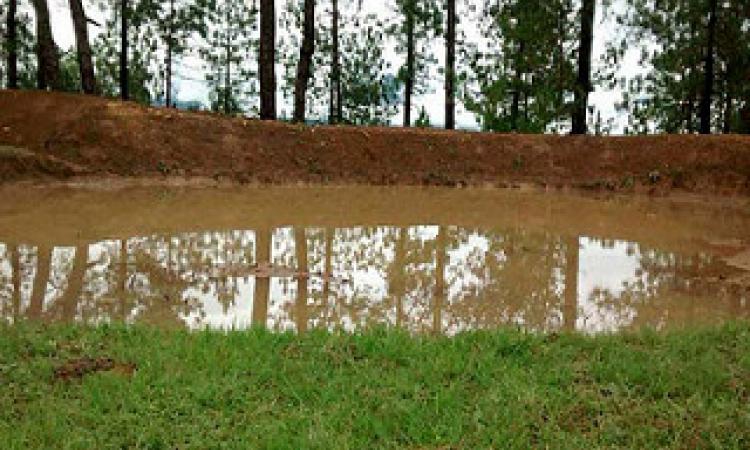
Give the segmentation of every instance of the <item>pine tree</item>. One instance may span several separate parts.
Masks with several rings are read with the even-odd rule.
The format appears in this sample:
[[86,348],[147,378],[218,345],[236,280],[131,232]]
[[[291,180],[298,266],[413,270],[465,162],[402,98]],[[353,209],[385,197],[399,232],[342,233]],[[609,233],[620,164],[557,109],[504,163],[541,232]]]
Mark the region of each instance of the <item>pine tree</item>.
[[[310,66],[305,87],[305,110],[300,112],[297,106],[298,76],[302,61],[302,55],[305,45],[306,0],[285,0],[279,15],[279,28],[278,55],[283,68],[280,86],[283,101],[281,109],[281,116],[294,118],[295,114],[303,113],[306,120],[321,121],[326,114],[329,80],[325,79],[330,69],[326,58],[330,51],[330,28],[326,26],[325,15],[326,17],[325,4],[318,0],[314,9],[313,20],[315,24],[312,34],[313,51],[309,61]],[[285,106],[291,106],[291,110],[287,111]]]
[[445,77],[445,129],[455,129],[455,98],[456,90],[455,86],[456,76],[456,25],[457,21],[456,10],[456,0],[446,0],[446,32],[445,36],[446,44],[446,65],[444,73]]
[[364,16],[356,15],[346,23],[341,34],[342,62],[341,84],[342,122],[355,125],[387,125],[398,110],[400,81],[390,73],[390,65],[384,58],[385,38],[381,21],[375,15],[369,14]]
[[338,123],[342,120],[341,81],[341,68],[340,45],[340,13],[339,0],[332,0],[331,9],[331,71],[329,95],[329,123],[334,124]]
[[128,0],[120,0],[121,4],[120,13],[120,53],[119,82],[121,99],[126,101],[130,99],[130,86],[128,61],[129,55],[128,56],[129,32],[129,16],[131,12],[129,5]]
[[0,44],[0,78],[7,89],[30,89],[35,87],[37,83],[36,39],[32,30],[32,10],[29,3],[10,0],[6,10],[0,9],[0,33],[4,38]]
[[18,89],[18,48],[17,25],[17,0],[9,0],[8,9],[6,13],[6,28],[5,32],[6,38],[3,50],[7,53],[7,89]]
[[91,48],[88,36],[87,19],[82,0],[69,0],[69,4],[75,33],[77,52],[77,58],[80,74],[81,84],[83,92],[87,94],[94,94],[96,90],[96,82]]
[[719,72],[721,86],[720,93],[721,104],[719,114],[721,118],[722,132],[727,133],[738,132],[750,134],[750,3],[733,2],[722,17],[724,23],[716,37],[717,41],[717,58],[721,61],[725,61],[722,68]]
[[[103,32],[93,41],[92,48],[99,92],[103,95],[136,101],[140,103],[150,104],[156,90],[153,85],[155,78],[153,69],[157,61],[158,37],[155,24],[151,18],[153,7],[151,0],[98,0],[98,7],[107,14],[102,28]],[[123,29],[123,7],[127,8]],[[128,42],[123,43],[123,36],[127,37]]]
[[210,89],[211,110],[220,111],[226,114],[235,114],[243,111],[257,114],[258,109],[252,98],[258,94],[257,73],[254,69],[258,51],[258,40],[252,36],[258,29],[257,19],[258,11],[256,7],[245,2],[238,2],[231,0],[217,0],[211,4],[207,16],[208,28],[200,54],[205,62],[206,76]]
[[58,90],[60,87],[60,65],[58,49],[53,39],[47,0],[31,0],[35,10],[36,24],[37,51],[38,67],[37,87],[40,89],[47,89]]
[[489,38],[488,48],[473,49],[469,59],[470,85],[464,95],[467,109],[475,113],[480,124],[484,130],[501,131],[541,132],[559,130],[569,110],[565,100],[573,92],[574,68],[571,42],[575,39],[577,28],[571,21],[572,14],[569,1],[563,0],[514,0],[502,3],[486,0],[479,12],[478,21],[482,34]]
[[579,15],[581,24],[580,32],[578,56],[578,75],[575,90],[575,97],[574,108],[572,118],[572,134],[586,134],[587,130],[587,122],[588,96],[593,90],[591,75],[594,22],[596,4],[596,0],[582,0],[582,4],[581,11]]
[[415,122],[415,127],[420,128],[427,128],[431,127],[431,121],[428,113],[425,107],[423,105],[420,109],[418,118]]
[[414,95],[424,93],[427,88],[427,82],[430,76],[429,67],[437,61],[431,50],[429,39],[442,33],[442,12],[436,0],[394,0],[393,8],[396,13],[395,22],[388,29],[388,33],[397,39],[397,52],[405,55],[405,61],[399,72],[398,78],[404,85],[403,127],[411,127],[412,100]]
[[308,83],[311,76],[311,69],[315,46],[315,0],[304,0],[304,8],[303,37],[298,64],[297,74],[295,82],[294,119],[295,122],[305,122],[306,99]]
[[260,118],[264,120],[275,120],[277,112],[276,107],[276,76],[275,72],[276,50],[276,35],[275,31],[276,23],[275,3],[274,0],[260,0],[260,52],[259,63],[260,85]]
[[[393,77],[388,77],[386,73],[390,67],[384,58],[383,51],[385,45],[384,22],[375,15],[363,12],[359,1],[341,0],[316,2],[315,52],[312,61],[311,77],[308,84],[305,116],[308,121],[327,121],[332,123],[385,124],[395,112],[398,84]],[[304,14],[304,0],[288,0],[280,12],[280,28],[279,55],[284,68],[281,91],[286,104],[292,105],[299,61]],[[337,12],[337,22],[333,20],[334,11]]]
[[[332,34],[330,28],[326,26],[326,5],[317,0],[316,5],[312,13],[314,27],[309,30],[308,48],[305,50],[305,30],[307,19],[306,8],[307,4],[306,0],[287,0],[284,4],[279,16],[280,34],[278,45],[278,54],[283,67],[280,88],[285,105],[291,105],[292,119],[299,114],[303,114],[306,120],[322,121],[330,106],[326,101],[329,95],[330,80],[328,78],[331,68],[329,64]],[[299,99],[296,94],[299,90],[299,69],[309,64],[304,88],[306,93],[304,111],[300,110]],[[309,62],[303,64],[303,53],[309,51],[311,42],[313,50],[310,54]],[[280,113],[285,117],[289,115],[284,107]]]
[[700,134],[710,134],[712,126],[712,106],[715,78],[715,65],[717,16],[718,0],[709,0],[709,6],[706,45],[703,77],[704,81],[700,105]]
[[163,92],[162,98],[167,107],[174,107],[173,88],[174,69],[176,60],[188,51],[190,40],[206,34],[208,12],[217,0],[151,0],[147,3],[143,0],[144,6],[144,13],[148,18],[143,26],[153,26],[161,44],[160,53],[163,53],[163,58],[158,65],[159,85],[158,91]]
[[750,28],[747,24],[749,6],[742,0],[729,0],[720,2],[711,0],[673,0],[668,3],[652,3],[645,0],[627,0],[627,9],[615,16],[622,27],[622,36],[608,44],[609,65],[617,69],[626,50],[632,48],[641,48],[641,66],[650,68],[646,73],[627,80],[612,80],[625,90],[620,108],[630,113],[628,132],[635,133],[661,132],[676,133],[739,131],[741,110],[747,106],[748,84],[742,73],[750,57]]

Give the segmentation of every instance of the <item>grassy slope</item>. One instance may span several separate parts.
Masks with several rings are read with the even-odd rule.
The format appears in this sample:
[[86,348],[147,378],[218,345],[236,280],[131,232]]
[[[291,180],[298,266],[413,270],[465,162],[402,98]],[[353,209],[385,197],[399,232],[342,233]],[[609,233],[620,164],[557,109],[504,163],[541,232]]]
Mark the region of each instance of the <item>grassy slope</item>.
[[[372,331],[362,335],[276,335],[260,330],[223,334],[162,331],[150,328],[0,327],[0,440],[5,448],[101,448],[108,447],[183,448],[356,448],[389,447],[426,448],[550,447],[555,448],[619,447],[637,448],[694,447],[748,448],[750,440],[750,324],[735,324],[717,328],[660,334],[646,332],[635,335],[592,337],[569,335],[536,336],[513,331],[471,333],[454,338],[415,338],[393,331]],[[73,383],[53,382],[53,368],[69,358],[83,355],[108,357],[139,365],[135,377],[100,372]]]

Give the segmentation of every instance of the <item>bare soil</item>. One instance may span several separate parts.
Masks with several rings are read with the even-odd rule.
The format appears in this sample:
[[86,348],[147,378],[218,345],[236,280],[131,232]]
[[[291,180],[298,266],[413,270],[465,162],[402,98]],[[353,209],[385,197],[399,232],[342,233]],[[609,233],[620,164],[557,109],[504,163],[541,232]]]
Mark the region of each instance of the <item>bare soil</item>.
[[567,187],[659,194],[674,190],[721,195],[750,195],[750,137],[733,135],[713,136],[674,135],[625,137],[585,137],[482,133],[373,127],[323,126],[316,127],[224,117],[207,113],[184,112],[78,95],[27,91],[0,91],[0,182],[98,178],[124,178],[207,179],[243,183],[276,184],[305,183],[325,184],[418,185],[462,186],[469,185]]
[[79,380],[90,374],[98,372],[112,372],[129,377],[133,375],[136,369],[136,365],[132,363],[119,363],[110,358],[103,357],[97,358],[84,357],[70,360],[55,368],[53,374],[54,380],[67,381]]

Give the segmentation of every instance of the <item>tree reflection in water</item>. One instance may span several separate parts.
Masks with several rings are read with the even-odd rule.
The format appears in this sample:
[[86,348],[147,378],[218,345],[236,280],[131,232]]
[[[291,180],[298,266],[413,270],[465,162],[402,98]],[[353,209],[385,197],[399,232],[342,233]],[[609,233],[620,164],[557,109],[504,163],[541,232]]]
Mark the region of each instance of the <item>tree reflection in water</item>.
[[[401,327],[416,333],[447,333],[512,325],[531,330],[574,330],[600,332],[647,326],[685,325],[747,315],[746,294],[706,281],[724,267],[718,258],[708,253],[675,253],[628,242],[534,232],[521,229],[471,229],[454,226],[421,225],[333,228],[274,228],[145,236],[63,246],[0,243],[0,316],[13,323],[18,320],[147,323],[176,327],[246,328],[255,322],[276,330],[341,329],[350,331],[376,324]],[[259,264],[291,268],[311,276],[257,276],[253,269]]]

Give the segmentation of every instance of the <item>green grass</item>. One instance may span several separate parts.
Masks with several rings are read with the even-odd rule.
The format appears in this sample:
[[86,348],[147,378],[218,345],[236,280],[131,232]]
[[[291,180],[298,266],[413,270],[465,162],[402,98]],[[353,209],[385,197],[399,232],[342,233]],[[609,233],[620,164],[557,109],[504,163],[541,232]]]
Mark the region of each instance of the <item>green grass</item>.
[[[534,335],[511,330],[471,333],[452,338],[412,337],[396,331],[376,330],[356,335],[315,333],[299,336],[255,330],[229,333],[164,331],[152,328],[42,326],[0,326],[0,441],[3,448],[385,448],[749,448],[750,436],[750,324],[738,323],[720,327],[660,334],[653,332],[616,336]],[[133,378],[114,373],[96,373],[74,382],[53,381],[54,367],[77,356],[106,356],[138,365]]]

